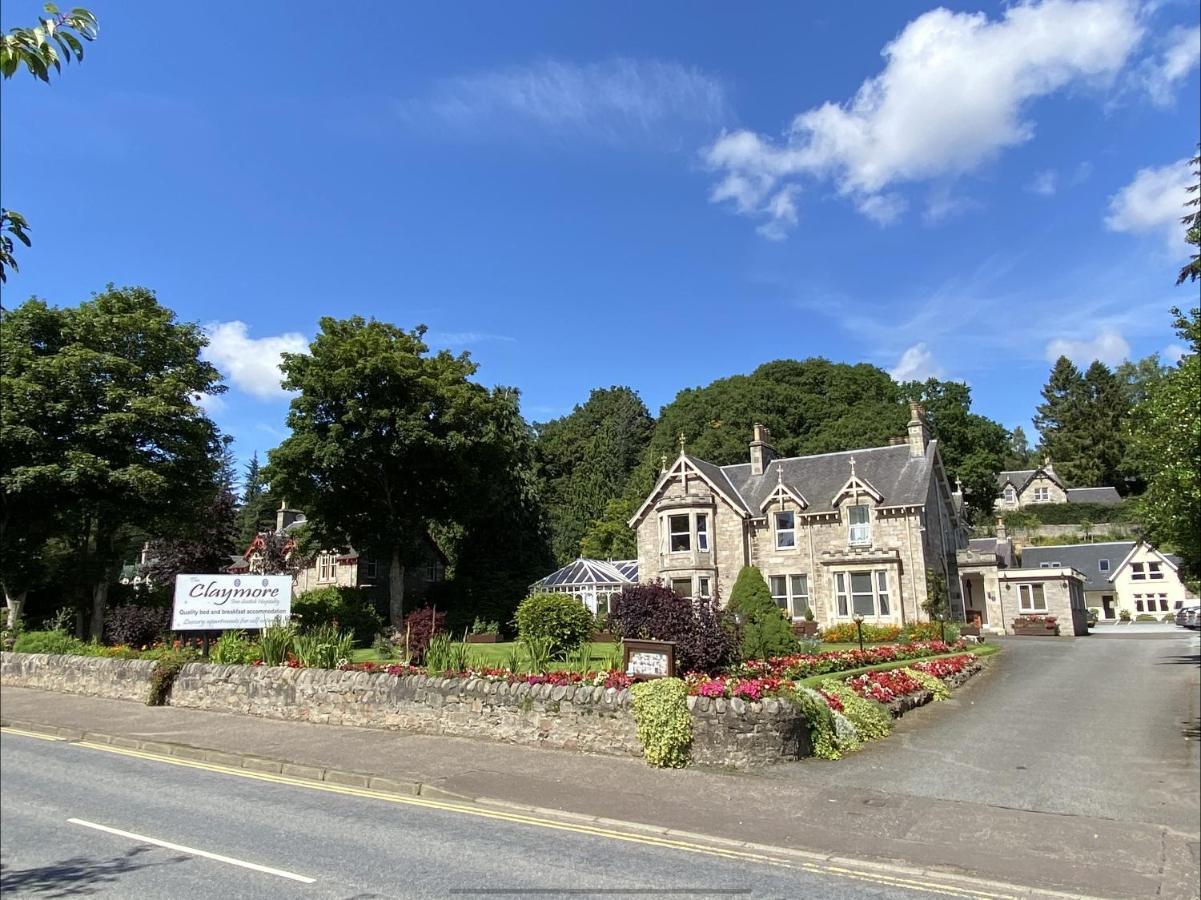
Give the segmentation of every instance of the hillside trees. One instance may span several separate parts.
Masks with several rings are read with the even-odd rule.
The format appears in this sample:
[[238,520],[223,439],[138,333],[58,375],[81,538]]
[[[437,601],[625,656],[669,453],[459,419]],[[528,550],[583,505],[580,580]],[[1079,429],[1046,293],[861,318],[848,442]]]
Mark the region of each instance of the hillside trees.
[[1111,485],[1126,492],[1128,471],[1125,425],[1131,409],[1130,398],[1136,388],[1131,380],[1143,377],[1126,368],[1121,378],[1099,361],[1094,361],[1083,374],[1067,357],[1060,357],[1053,366],[1047,383],[1042,390],[1043,403],[1038,406],[1034,422],[1040,431],[1042,454],[1051,458],[1057,475],[1069,486],[1092,486]]
[[206,339],[196,324],[182,323],[145,288],[110,288],[74,308],[56,309],[35,298],[0,316],[0,361],[4,399],[0,411],[0,485],[3,489],[0,535],[4,548],[4,588],[11,600],[31,586],[50,538],[70,549],[74,573],[91,584],[90,634],[101,637],[108,592],[133,531],[167,532],[184,527],[212,496],[220,468],[221,446],[215,426],[196,405],[198,395],[224,392],[215,368],[198,357]]
[[536,458],[551,534],[551,546],[558,562],[562,565],[581,554],[581,541],[590,523],[604,516],[608,504],[620,496],[632,472],[641,459],[653,433],[653,422],[645,405],[634,391],[627,387],[616,386],[605,389],[594,389],[585,404],[577,405],[569,415],[537,426]]

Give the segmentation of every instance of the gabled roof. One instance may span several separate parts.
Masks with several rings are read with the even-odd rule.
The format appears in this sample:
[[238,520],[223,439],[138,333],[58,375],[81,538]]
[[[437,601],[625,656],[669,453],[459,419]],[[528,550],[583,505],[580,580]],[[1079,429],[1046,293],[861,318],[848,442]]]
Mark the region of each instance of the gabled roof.
[[1129,552],[1112,570],[1109,577],[1111,581],[1124,568],[1130,563],[1138,550],[1144,548],[1168,564],[1172,571],[1177,571],[1179,566],[1180,558],[1175,556],[1162,553],[1146,541],[1139,541],[1131,547]]
[[539,587],[555,587],[578,586],[582,587],[619,585],[637,582],[637,560],[606,561],[586,558],[579,558],[535,583]]
[[1003,471],[998,474],[997,479],[998,490],[1002,490],[1007,482],[1013,484],[1019,494],[1037,475],[1047,478],[1066,490],[1065,486],[1053,470],[1049,470],[1044,466],[1039,466],[1033,469]]
[[[1085,589],[1091,591],[1112,590],[1111,579],[1123,561],[1129,557],[1136,545],[1134,541],[1119,541],[1068,545],[1028,547],[1021,552],[1021,565],[1025,568],[1037,568],[1053,563],[1074,568],[1083,573],[1086,579]],[[1108,568],[1103,572],[1099,564],[1101,560],[1109,560]]]
[[731,482],[723,468],[698,458],[682,453],[668,470],[661,474],[654,488],[643,503],[626,524],[633,528],[659,495],[664,485],[674,478],[686,474],[702,478],[717,493],[723,497],[730,505],[744,516],[749,516],[752,512],[746,501]]

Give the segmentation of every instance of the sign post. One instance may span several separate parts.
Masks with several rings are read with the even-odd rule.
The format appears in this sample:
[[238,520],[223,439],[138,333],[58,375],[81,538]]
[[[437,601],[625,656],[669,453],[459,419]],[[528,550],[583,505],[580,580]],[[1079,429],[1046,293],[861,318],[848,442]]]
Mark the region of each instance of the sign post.
[[176,577],[172,619],[172,631],[220,631],[264,628],[278,621],[289,621],[293,586],[291,576],[182,574]]
[[675,642],[644,640],[622,639],[624,666],[626,674],[637,680],[665,677],[675,677]]

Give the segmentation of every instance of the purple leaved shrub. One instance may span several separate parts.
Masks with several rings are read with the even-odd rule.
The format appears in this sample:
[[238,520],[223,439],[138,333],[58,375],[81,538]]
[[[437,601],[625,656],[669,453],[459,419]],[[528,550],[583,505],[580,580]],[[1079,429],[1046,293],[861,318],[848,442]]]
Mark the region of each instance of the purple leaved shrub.
[[624,588],[612,605],[607,625],[615,636],[634,639],[649,639],[675,642],[676,667],[679,673],[696,672],[713,673],[737,661],[738,636],[733,621],[729,621],[714,601],[685,599],[665,586],[658,584],[642,584]]
[[105,642],[109,644],[120,644],[132,647],[149,646],[169,631],[171,623],[171,610],[166,608],[130,605],[114,606],[106,612],[104,631]]

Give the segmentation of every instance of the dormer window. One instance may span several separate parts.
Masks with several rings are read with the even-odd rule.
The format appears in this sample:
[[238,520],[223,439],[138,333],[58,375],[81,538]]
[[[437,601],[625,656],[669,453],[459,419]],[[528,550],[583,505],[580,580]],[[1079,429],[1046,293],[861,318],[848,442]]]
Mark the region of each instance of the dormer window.
[[864,505],[848,506],[849,534],[849,544],[854,545],[867,545],[871,544],[870,523],[870,507]]
[[686,552],[691,550],[691,540],[690,517],[686,514],[668,516],[669,534],[669,546],[670,552]]
[[796,547],[795,513],[791,511],[775,513],[775,545],[777,549],[792,549]]
[[1012,485],[1007,485],[1004,490],[1004,498],[1007,503],[1012,503],[1016,502],[1016,492]]
[[1099,572],[1110,572],[1110,559],[1100,559],[1098,562],[1098,568]]

